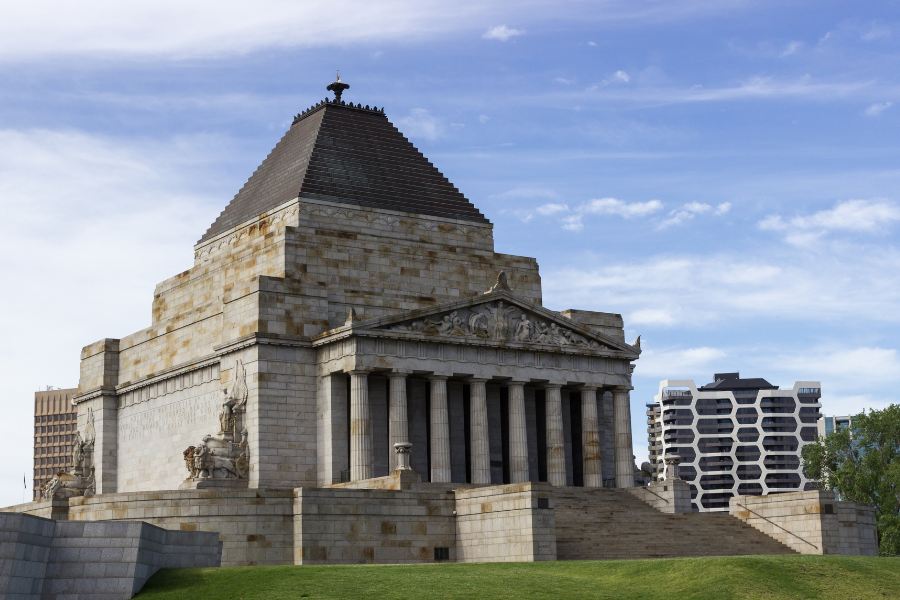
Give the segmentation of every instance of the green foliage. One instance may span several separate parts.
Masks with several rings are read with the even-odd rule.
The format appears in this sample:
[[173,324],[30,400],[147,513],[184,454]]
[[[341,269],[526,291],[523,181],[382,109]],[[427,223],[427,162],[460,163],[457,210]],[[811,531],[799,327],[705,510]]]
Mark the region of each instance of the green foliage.
[[857,600],[897,598],[900,587],[900,558],[870,557],[781,555],[777,556],[712,557],[673,559],[600,561],[569,561],[530,563],[291,566],[164,570],[155,575],[136,599],[149,600],[225,598],[279,600],[303,598],[377,598],[386,600],[400,598],[482,599],[573,598],[664,600],[687,598],[694,600],[785,600],[805,599],[828,600]]
[[837,490],[843,499],[875,506],[877,510],[880,552],[887,555],[900,555],[900,405],[894,404],[884,409],[854,416],[852,420],[852,429],[834,432],[803,449],[804,471],[807,477],[818,480],[827,489]]

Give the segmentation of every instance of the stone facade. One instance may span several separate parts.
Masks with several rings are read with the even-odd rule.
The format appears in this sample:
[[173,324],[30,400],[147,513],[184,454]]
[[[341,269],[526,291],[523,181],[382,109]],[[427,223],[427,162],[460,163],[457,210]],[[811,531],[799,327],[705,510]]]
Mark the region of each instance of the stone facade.
[[0,574],[0,597],[13,599],[68,598],[115,600],[131,598],[159,568],[210,567],[220,565],[221,545],[215,534],[165,530],[142,522],[117,522],[95,523],[60,522],[24,514],[0,513],[0,564],[5,565]]
[[736,496],[730,499],[730,514],[738,518],[802,554],[834,554],[875,556],[879,553],[876,526],[876,512],[874,507],[860,505],[852,502],[836,500],[833,492],[814,490],[802,492],[786,493],[767,496]]

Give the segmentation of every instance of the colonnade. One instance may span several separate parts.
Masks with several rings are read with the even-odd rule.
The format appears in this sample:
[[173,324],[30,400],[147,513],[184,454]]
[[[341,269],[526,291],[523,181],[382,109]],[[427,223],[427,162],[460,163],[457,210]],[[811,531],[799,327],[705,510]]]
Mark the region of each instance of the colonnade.
[[[582,483],[586,487],[602,487],[604,479],[600,416],[598,412],[597,393],[612,392],[616,488],[634,486],[629,390],[625,388],[606,388],[588,385],[564,385],[556,383],[536,384],[544,390],[545,453],[546,481],[555,486],[567,486],[567,473],[562,390],[568,389],[570,402],[580,399]],[[374,477],[375,463],[372,417],[370,409],[368,380],[370,372],[353,370],[350,374],[349,399],[349,479],[355,481]],[[492,484],[491,446],[487,386],[490,380],[470,377],[462,380],[468,387],[468,477],[471,484]],[[429,405],[428,419],[430,470],[427,478],[432,482],[452,482],[450,417],[448,407],[448,376],[428,375]],[[493,380],[507,388],[507,433],[506,464],[509,483],[530,481],[534,475],[529,469],[529,450],[525,397],[526,381]],[[378,373],[388,379],[388,445],[410,441],[407,389],[408,373],[394,371]],[[413,454],[427,450],[413,447]],[[605,474],[610,480],[613,474]]]

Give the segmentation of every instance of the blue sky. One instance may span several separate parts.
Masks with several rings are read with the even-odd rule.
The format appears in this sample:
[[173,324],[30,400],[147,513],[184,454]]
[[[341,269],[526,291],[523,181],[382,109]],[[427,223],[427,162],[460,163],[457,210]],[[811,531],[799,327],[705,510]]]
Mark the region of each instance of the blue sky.
[[629,340],[641,333],[645,351],[635,373],[633,428],[639,460],[646,454],[643,407],[664,377],[709,380],[714,371],[737,371],[788,386],[798,379],[821,379],[825,413],[847,413],[895,402],[900,376],[900,241],[900,3],[813,1],[624,2],[616,1],[435,2],[401,0],[315,3],[262,0],[253,3],[156,1],[117,3],[87,0],[67,6],[40,0],[5,8],[0,33],[0,267],[5,284],[0,303],[5,418],[0,423],[0,445],[7,459],[0,467],[0,505],[21,500],[21,473],[31,473],[31,394],[46,385],[75,386],[80,346],[102,337],[119,337],[148,325],[154,283],[190,266],[194,243],[299,112],[323,97],[336,68],[351,85],[347,99],[385,107],[389,117],[494,223],[498,251],[538,257],[548,307],[622,312]]

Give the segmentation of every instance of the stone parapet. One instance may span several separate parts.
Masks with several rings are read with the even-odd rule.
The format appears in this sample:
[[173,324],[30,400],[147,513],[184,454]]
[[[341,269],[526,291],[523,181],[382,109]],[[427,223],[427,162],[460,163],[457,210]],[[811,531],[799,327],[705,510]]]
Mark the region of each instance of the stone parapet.
[[459,490],[455,491],[457,562],[529,562],[557,559],[554,515],[550,501],[551,487],[545,484],[524,483]]
[[692,512],[690,487],[688,483],[679,479],[652,482],[648,487],[641,487],[625,488],[628,492],[661,512],[671,514]]
[[70,498],[69,518],[74,521],[119,520],[140,520],[171,530],[217,532],[222,542],[222,565],[289,564],[292,556],[293,532],[291,490],[219,490],[208,489],[174,491],[107,494],[90,498]]
[[878,548],[874,507],[836,500],[834,492],[814,490],[812,491],[772,494],[764,496],[735,496],[730,499],[730,514],[800,553],[811,554],[878,555]]
[[294,492],[294,564],[338,563],[400,563],[431,562],[437,560],[456,560],[456,533],[454,514],[455,503],[452,493],[437,493],[412,491],[298,488]]

